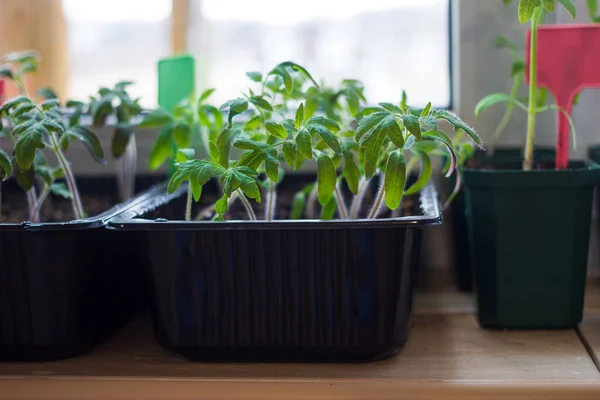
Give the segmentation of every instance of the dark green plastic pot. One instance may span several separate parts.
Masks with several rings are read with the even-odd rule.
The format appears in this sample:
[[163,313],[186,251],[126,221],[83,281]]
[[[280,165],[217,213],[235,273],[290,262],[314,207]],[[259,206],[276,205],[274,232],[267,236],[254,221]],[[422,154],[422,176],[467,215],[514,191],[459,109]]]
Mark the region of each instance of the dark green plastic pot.
[[582,317],[594,185],[600,182],[600,167],[592,163],[572,162],[568,171],[549,170],[521,171],[520,163],[496,165],[499,170],[482,170],[464,169],[466,211],[477,292],[478,317],[480,325],[487,328],[534,329],[572,328],[580,322]]
[[[455,198],[450,207],[454,240],[454,276],[456,284],[459,290],[470,293],[473,289],[473,270],[471,261],[469,241],[467,239],[468,235],[467,222],[465,216],[465,198],[463,189]],[[483,161],[516,163],[522,160],[522,148],[505,147],[496,149],[492,157],[484,151],[476,151],[474,157],[479,160]],[[542,162],[547,161],[553,161],[556,153],[554,148],[539,147],[535,149],[534,155],[536,159]],[[449,191],[452,191],[456,183],[456,176],[453,175],[447,179]],[[446,164],[446,160],[445,156],[442,160],[442,165]]]

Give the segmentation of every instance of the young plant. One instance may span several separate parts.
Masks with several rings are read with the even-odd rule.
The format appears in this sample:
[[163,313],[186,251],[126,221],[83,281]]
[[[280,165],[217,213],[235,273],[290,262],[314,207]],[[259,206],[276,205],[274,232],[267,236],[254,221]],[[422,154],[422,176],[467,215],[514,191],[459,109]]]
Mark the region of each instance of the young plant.
[[[528,105],[526,106],[512,96],[502,93],[496,93],[488,96],[481,100],[476,107],[475,114],[477,116],[484,110],[495,104],[502,103],[507,103],[525,110],[527,112],[528,118],[525,153],[525,158],[523,164],[523,169],[527,171],[532,169],[536,120],[536,114],[540,112],[555,109],[566,115],[570,122],[571,120],[566,111],[555,105],[545,106],[539,106],[539,101],[536,96],[537,68],[537,29],[540,22],[540,18],[544,13],[549,12],[553,13],[555,11],[557,2],[563,5],[571,14],[575,19],[576,13],[574,5],[570,0],[519,0],[518,11],[519,19],[522,24],[529,22],[531,26],[530,63],[528,72],[530,85],[529,86]],[[555,165],[558,170],[567,166]],[[504,0],[505,3],[511,3],[511,0]]]
[[153,171],[158,169],[166,162],[174,163],[178,149],[186,149],[193,145],[198,144],[204,156],[209,154],[209,141],[215,142],[223,126],[223,115],[216,107],[207,103],[208,98],[212,95],[215,89],[208,89],[202,93],[197,101],[192,98],[184,100],[172,110],[157,109],[148,114],[140,124],[140,128],[160,128],[160,133],[152,149],[149,160],[149,168]]
[[126,88],[134,83],[127,81],[118,82],[113,88],[101,88],[96,96],[91,97],[88,111],[92,117],[94,127],[100,127],[105,125],[108,118],[114,114],[117,122],[111,141],[111,151],[119,166],[117,177],[120,199],[123,201],[133,196],[135,189],[135,181],[137,158],[137,149],[134,131],[134,120],[143,111],[139,103],[139,98],[132,99]]
[[[32,50],[27,51],[8,53],[2,59],[0,67],[0,77],[14,84],[18,89],[21,96],[26,96],[27,92],[25,83],[25,79],[28,74],[34,73],[38,70],[40,54],[36,51]],[[39,220],[39,214],[36,213],[37,195],[35,185],[35,175],[33,170],[29,171],[23,171],[18,168],[15,172],[17,181],[26,194],[29,212],[29,219],[33,221]],[[12,140],[13,136],[9,134],[5,134]],[[15,145],[13,139],[13,146]]]
[[[280,163],[284,161],[292,170],[297,170],[306,162],[316,163],[317,175],[314,185],[297,194],[292,211],[292,218],[298,218],[304,205],[301,200],[308,198],[306,208],[310,207],[310,198],[314,196],[321,206],[321,219],[332,219],[336,212],[341,219],[359,218],[363,199],[371,181],[376,176],[381,183],[374,202],[368,213],[368,218],[375,219],[386,205],[391,210],[398,209],[404,195],[416,193],[428,183],[432,172],[429,155],[441,142],[448,150],[452,161],[449,174],[454,172],[456,156],[452,140],[438,126],[438,121],[445,121],[458,130],[465,131],[477,144],[481,143],[476,133],[453,113],[445,110],[433,110],[430,104],[422,110],[407,106],[405,96],[400,104],[381,103],[378,107],[359,108],[353,97],[362,98],[362,86],[356,81],[346,81],[343,94],[347,98],[337,106],[347,109],[342,114],[351,116],[347,122],[329,110],[329,118],[321,114],[324,106],[310,106],[309,99],[327,99],[314,94],[320,87],[306,69],[293,62],[285,62],[276,66],[264,77],[257,73],[249,73],[251,79],[261,84],[259,93],[251,89],[241,97],[227,102],[221,108],[228,111],[227,124],[217,138],[209,141],[209,158],[182,161],[175,164],[177,168],[169,183],[168,191],[172,193],[185,181],[189,181],[186,219],[190,219],[191,202],[200,199],[203,185],[213,178],[219,180],[224,194],[215,205],[216,219],[221,221],[235,192],[242,202],[250,220],[257,218],[249,199],[261,201],[260,187],[266,187],[265,220],[275,219],[277,186],[282,178]],[[341,189],[342,180],[354,195],[355,216],[348,207]],[[417,165],[421,165],[419,178],[409,188],[405,189],[406,178]],[[232,147],[240,150],[238,158],[232,151]]]
[[[62,112],[56,99],[45,101],[37,105],[29,97],[20,96],[6,102],[0,109],[0,118],[5,118],[13,128],[6,131],[15,144],[13,170],[21,187],[35,187],[35,178],[36,174],[40,176],[44,184],[41,196],[30,206],[30,210],[34,210],[39,216],[39,210],[48,193],[53,192],[63,196],[71,198],[75,219],[81,219],[85,216],[75,179],[65,153],[72,139],[80,140],[90,152],[95,160],[105,164],[102,148],[98,139],[92,131],[67,119]],[[49,167],[40,152],[45,149],[52,151],[58,161],[58,166],[54,168]],[[69,193],[67,196],[63,186],[57,184],[54,180],[64,177]],[[32,222],[39,221],[39,217],[34,217]]]

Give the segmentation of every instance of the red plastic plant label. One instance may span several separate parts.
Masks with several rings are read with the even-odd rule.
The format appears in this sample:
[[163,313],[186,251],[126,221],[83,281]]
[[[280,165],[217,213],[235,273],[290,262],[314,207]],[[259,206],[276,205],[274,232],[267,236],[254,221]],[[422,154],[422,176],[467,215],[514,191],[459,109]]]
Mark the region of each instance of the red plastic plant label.
[[[584,89],[600,87],[600,26],[596,25],[587,24],[583,25],[562,25],[546,26],[538,28],[537,71],[537,86],[547,88],[555,97],[557,105],[562,108],[570,115],[572,111],[573,101],[576,95]],[[568,119],[562,112],[558,111],[558,127],[556,151],[556,169],[567,169],[569,159],[570,127]],[[529,70],[530,36],[530,31],[527,40],[527,71]],[[527,82],[529,77],[526,72]]]

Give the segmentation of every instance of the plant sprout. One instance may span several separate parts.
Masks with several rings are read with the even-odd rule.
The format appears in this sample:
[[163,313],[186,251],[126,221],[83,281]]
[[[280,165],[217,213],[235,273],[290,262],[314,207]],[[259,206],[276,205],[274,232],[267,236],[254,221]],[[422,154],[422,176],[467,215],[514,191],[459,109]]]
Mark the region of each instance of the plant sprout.
[[153,171],[159,169],[166,161],[173,162],[179,149],[185,149],[194,144],[194,140],[198,140],[201,150],[205,155],[209,155],[209,141],[215,143],[223,125],[223,115],[216,107],[207,103],[208,98],[212,95],[215,89],[210,89],[203,92],[197,102],[192,98],[184,100],[172,110],[159,109],[148,114],[139,126],[143,128],[161,128],[160,133],[152,149],[149,160],[149,168]]
[[137,157],[137,149],[134,131],[134,125],[132,120],[142,112],[142,108],[139,103],[139,98],[132,99],[126,88],[134,83],[127,81],[121,81],[112,88],[100,88],[97,96],[91,96],[88,111],[92,117],[94,127],[104,126],[109,116],[115,115],[117,123],[112,137],[111,146],[112,155],[118,162],[119,168],[117,177],[120,199],[123,201],[133,196],[135,189],[135,181]]
[[[522,24],[530,22],[531,28],[529,79],[530,84],[529,89],[528,102],[527,106],[517,100],[511,95],[500,93],[491,94],[480,101],[475,109],[475,115],[478,117],[482,111],[498,103],[507,103],[520,108],[527,112],[528,118],[525,154],[525,158],[523,164],[523,169],[527,171],[532,169],[535,132],[536,124],[536,114],[540,112],[551,110],[557,110],[568,117],[574,136],[575,133],[571,119],[566,110],[556,105],[544,106],[540,106],[536,95],[537,69],[537,29],[540,21],[540,17],[544,12],[555,12],[557,2],[565,6],[574,18],[576,17],[576,11],[574,6],[570,0],[520,0],[518,9],[519,19]],[[504,0],[505,3],[511,3],[511,0]],[[557,168],[564,167],[556,165]]]
[[[527,98],[523,99],[519,98],[519,90],[525,82],[525,62],[521,55],[520,50],[514,43],[510,41],[504,36],[499,36],[496,41],[497,48],[505,48],[510,50],[513,56],[513,63],[511,69],[511,75],[513,83],[509,94],[510,100],[507,100],[505,112],[499,124],[495,130],[493,136],[492,144],[489,149],[489,153],[493,154],[496,144],[511,121],[516,101],[523,103],[528,102]],[[535,103],[538,110],[546,110],[547,104],[548,92],[546,88],[542,88],[536,87]],[[600,17],[595,16],[598,12],[597,5],[597,0],[588,0],[587,3],[590,20],[596,23],[600,22]],[[544,24],[548,11],[546,8],[541,8],[538,20],[538,25]],[[515,0],[503,0],[505,5],[511,5]],[[573,100],[574,104],[578,104],[579,94]]]
[[[26,96],[27,92],[25,84],[25,78],[28,74],[37,72],[39,64],[40,55],[37,51],[29,50],[29,51],[9,53],[3,57],[0,67],[0,77],[12,82],[18,89],[21,96]],[[17,182],[26,193],[29,212],[29,219],[33,221],[39,220],[39,214],[36,214],[37,195],[35,185],[34,171],[24,171],[15,168],[14,173],[16,174]],[[3,133],[12,140],[13,136],[9,134],[3,129]],[[15,144],[13,139],[13,146]]]
[[[29,97],[20,96],[6,102],[0,109],[0,118],[5,118],[14,129],[7,129],[6,133],[14,143],[14,154],[13,171],[21,187],[35,187],[35,178],[36,174],[41,177],[44,185],[42,193],[30,207],[38,215],[32,218],[32,222],[39,222],[39,211],[47,195],[52,192],[71,199],[75,219],[84,219],[84,212],[74,176],[65,154],[72,139],[80,140],[90,152],[96,161],[104,163],[102,147],[96,135],[89,129],[74,123],[66,118],[62,112],[56,99],[48,100],[36,105]],[[56,168],[49,167],[40,150],[47,149],[52,150],[59,164]],[[63,186],[54,181],[64,177],[68,191],[68,195]],[[4,164],[2,169],[7,171]]]
[[[264,75],[254,72],[247,74],[257,87],[222,105],[221,109],[227,111],[227,122],[217,137],[208,138],[209,155],[203,158],[194,158],[193,151],[179,150],[176,170],[169,181],[168,192],[173,193],[185,181],[189,181],[185,219],[191,220],[191,202],[200,200],[203,186],[212,178],[219,181],[223,196],[215,203],[216,221],[223,220],[233,198],[239,198],[250,220],[257,219],[251,200],[258,202],[265,198],[265,220],[273,220],[276,216],[277,187],[283,178],[283,162],[293,171],[310,162],[316,164],[316,182],[296,195],[296,199],[314,196],[322,208],[321,219],[331,219],[337,213],[340,219],[362,218],[363,201],[371,180],[377,179],[380,183],[374,202],[367,212],[367,218],[376,219],[386,207],[391,210],[399,209],[403,196],[416,193],[424,187],[431,178],[432,170],[429,154],[441,143],[447,148],[452,163],[447,174],[454,173],[457,158],[452,140],[438,125],[439,120],[447,122],[457,131],[465,131],[476,144],[482,144],[475,131],[453,113],[445,110],[434,110],[429,103],[424,109],[408,107],[405,95],[399,104],[381,103],[375,107],[360,107],[364,100],[362,85],[357,81],[345,81],[340,91],[323,91],[306,69],[294,62],[283,62]],[[352,194],[356,214],[352,214],[342,190],[342,182]],[[420,174],[413,184],[405,188],[407,176],[415,171],[420,164]],[[295,201],[291,212],[296,214],[305,206],[299,201]],[[155,121],[164,112],[156,112]]]

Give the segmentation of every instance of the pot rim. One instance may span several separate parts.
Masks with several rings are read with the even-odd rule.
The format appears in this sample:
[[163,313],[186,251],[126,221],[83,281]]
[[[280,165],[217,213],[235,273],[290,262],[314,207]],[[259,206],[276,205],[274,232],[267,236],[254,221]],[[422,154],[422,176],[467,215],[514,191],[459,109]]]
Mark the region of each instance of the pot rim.
[[114,230],[125,231],[176,230],[232,230],[251,229],[255,230],[278,229],[307,229],[311,228],[328,229],[356,229],[402,227],[413,227],[417,228],[442,224],[442,213],[435,185],[431,182],[419,192],[420,207],[424,215],[397,217],[399,218],[344,220],[275,220],[271,221],[259,220],[252,221],[242,220],[217,222],[211,221],[189,221],[158,219],[152,220],[138,217],[187,193],[187,184],[182,185],[177,191],[170,195],[166,193],[167,181],[156,186],[152,191],[154,195],[138,203],[124,212],[108,221],[107,227]]

